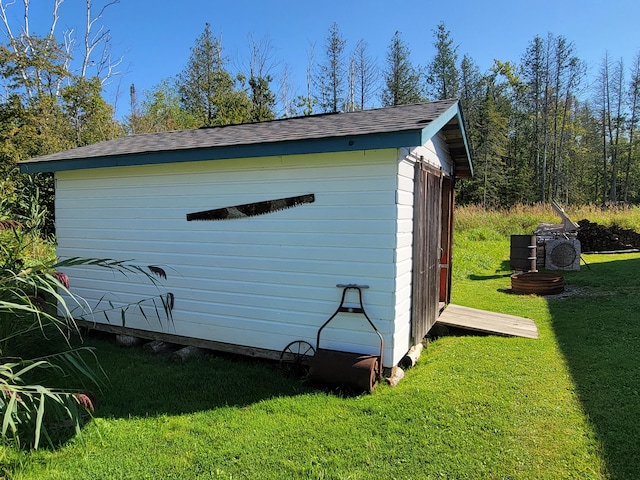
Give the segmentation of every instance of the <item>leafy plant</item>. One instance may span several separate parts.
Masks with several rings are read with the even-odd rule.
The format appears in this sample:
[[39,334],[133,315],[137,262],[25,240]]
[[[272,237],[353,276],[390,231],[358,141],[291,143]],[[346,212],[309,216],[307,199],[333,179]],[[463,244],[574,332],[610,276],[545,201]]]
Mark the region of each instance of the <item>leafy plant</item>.
[[[82,339],[73,312],[79,307],[85,315],[91,312],[85,302],[70,291],[69,277],[60,270],[81,266],[112,269],[124,274],[133,273],[143,275],[157,285],[154,275],[166,278],[166,274],[162,268],[154,266],[145,268],[117,260],[72,258],[58,261],[52,256],[33,256],[34,246],[42,243],[39,233],[45,214],[36,207],[29,216],[15,221],[2,212],[0,205],[0,308],[0,437],[12,441],[17,445],[38,448],[44,439],[50,444],[56,443],[58,431],[66,432],[73,428],[77,434],[86,416],[94,411],[95,396],[86,388],[100,388],[105,384],[106,376],[99,365],[92,349],[74,345],[72,339]],[[173,294],[159,295],[163,308],[157,308],[155,297],[150,300],[155,307],[155,314],[159,320],[162,312],[170,320],[173,303]],[[131,305],[117,307],[123,322],[128,309],[135,308],[148,318],[142,306],[146,299]],[[67,388],[70,383],[81,388]]]
[[[0,271],[0,416],[2,420],[0,435],[6,439],[12,439],[18,444],[38,448],[43,437],[51,441],[46,420],[69,421],[78,431],[83,411],[93,409],[93,403],[88,395],[79,390],[69,390],[46,386],[38,380],[49,380],[56,377],[80,377],[92,385],[99,386],[99,370],[87,363],[86,357],[91,351],[85,347],[73,348],[70,343],[70,336],[77,328],[61,295],[68,288],[67,277],[56,272],[57,264],[44,263],[27,267],[22,256],[29,233],[19,228],[10,228],[14,240],[2,246],[2,267]],[[57,304],[62,305],[62,317],[58,317]]]
[[[115,314],[122,327],[126,326],[126,318],[128,313],[134,311],[139,313],[149,323],[153,321],[162,325],[164,321],[172,322],[172,312],[174,304],[174,295],[170,292],[162,293],[127,304],[115,304],[109,300],[101,299],[92,307],[88,306],[83,299],[75,296],[68,290],[68,284],[64,295],[71,297],[74,308],[65,313],[76,319],[90,321],[97,316],[103,316],[108,323],[113,323],[113,314]],[[164,269],[156,265],[142,266],[136,265],[127,261],[123,261],[108,259],[92,259],[77,257],[73,257],[59,262],[53,267],[57,269],[65,269],[75,267],[94,267],[114,270],[124,275],[130,274],[141,275],[159,289],[160,286],[155,277],[166,279],[167,275]],[[58,277],[66,274],[56,273]],[[148,309],[150,304],[154,309]]]

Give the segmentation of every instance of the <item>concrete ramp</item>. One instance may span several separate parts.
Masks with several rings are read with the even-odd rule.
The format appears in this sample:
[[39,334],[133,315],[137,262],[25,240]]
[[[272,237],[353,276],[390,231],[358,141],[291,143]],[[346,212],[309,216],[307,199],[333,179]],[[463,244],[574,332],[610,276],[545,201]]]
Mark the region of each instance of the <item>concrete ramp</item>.
[[533,320],[521,317],[481,310],[450,304],[444,310],[436,322],[442,325],[493,334],[507,336],[515,336],[527,338],[538,338],[538,332],[536,324]]

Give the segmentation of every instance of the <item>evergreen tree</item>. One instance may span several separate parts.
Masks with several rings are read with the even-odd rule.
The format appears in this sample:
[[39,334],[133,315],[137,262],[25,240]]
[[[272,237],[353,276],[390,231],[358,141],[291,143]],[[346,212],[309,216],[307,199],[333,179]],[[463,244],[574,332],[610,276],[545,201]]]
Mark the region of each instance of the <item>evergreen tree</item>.
[[571,169],[571,174],[568,178],[568,189],[569,195],[566,201],[572,203],[582,204],[599,202],[602,189],[602,173],[599,153],[601,149],[602,142],[600,122],[591,104],[587,102],[575,102],[573,109],[573,114],[576,126],[575,135],[579,140],[574,142]]
[[538,201],[546,196],[545,186],[546,176],[543,159],[545,151],[545,134],[549,108],[547,98],[549,75],[545,42],[540,36],[536,36],[530,44],[523,57],[521,64],[521,75],[526,88],[527,95],[523,100],[524,104],[520,107],[530,119],[529,123],[523,126],[527,133],[527,150],[529,158],[528,162],[533,168]]
[[204,32],[198,37],[195,44],[191,49],[191,54],[188,62],[184,70],[178,74],[177,85],[183,108],[196,119],[198,126],[213,126],[250,121],[250,102],[245,92],[236,90],[236,81],[226,69],[219,40],[212,35],[210,25],[206,23]]
[[410,51],[408,47],[401,38],[400,32],[396,31],[388,48],[386,69],[383,74],[385,84],[382,91],[382,102],[383,106],[393,106],[416,103],[422,101],[420,90],[420,80],[417,72],[410,60]]
[[616,202],[618,198],[617,186],[619,170],[619,158],[622,147],[624,131],[623,104],[624,90],[623,92],[624,74],[622,60],[612,63],[607,53],[602,61],[596,84],[597,92],[594,103],[599,114],[601,137],[601,150],[600,154],[601,170],[601,202],[604,204],[608,202]]
[[[503,207],[510,204],[512,172],[508,159],[508,124],[511,107],[510,99],[508,95],[509,83],[499,81],[505,68],[504,64],[496,62],[490,73],[482,77],[481,83],[476,86],[480,95],[475,106],[474,127],[475,146],[473,152],[475,177],[461,184],[459,188],[462,203],[473,203],[480,204],[485,208]],[[470,67],[466,64],[465,69]]]
[[623,200],[625,204],[629,201],[632,191],[637,189],[637,182],[634,187],[631,176],[632,170],[637,170],[637,166],[639,162],[637,155],[637,132],[640,113],[640,52],[638,52],[634,58],[633,64],[631,70],[631,75],[627,97],[627,104],[629,111],[628,123],[626,128],[629,133],[629,139],[624,176],[624,195]]
[[597,128],[594,130],[593,126],[598,126],[588,106],[574,97],[569,102],[565,117],[564,138],[562,149],[562,164],[558,174],[559,189],[555,199],[565,204],[582,204],[594,202],[590,196],[596,175],[593,169],[595,165],[588,151],[598,151],[597,144],[592,143],[598,140],[597,134],[594,138],[593,133],[597,133]]
[[554,39],[553,59],[552,106],[551,140],[550,195],[554,198],[559,199],[563,196],[567,196],[567,181],[571,170],[567,168],[569,161],[566,154],[570,141],[566,133],[572,128],[571,119],[572,105],[575,100],[575,93],[581,81],[584,68],[582,63],[574,54],[574,45],[564,37],[560,36]]
[[533,203],[538,201],[534,169],[530,161],[528,150],[529,143],[528,132],[530,119],[529,114],[523,106],[527,91],[527,87],[517,72],[517,68],[512,63],[495,60],[492,72],[496,73],[503,81],[501,85],[501,95],[503,99],[503,105],[502,112],[507,116],[508,148],[505,163],[510,176],[509,183],[509,188],[504,195],[506,204],[521,203]]
[[501,207],[508,205],[508,183],[509,177],[505,159],[507,151],[507,119],[500,110],[500,103],[493,85],[488,84],[486,88],[486,96],[481,113],[479,128],[481,132],[481,139],[476,150],[476,155],[479,179],[482,183],[480,188],[481,198],[481,203],[484,208]]
[[273,79],[269,74],[265,76],[252,76],[249,80],[251,106],[250,121],[257,122],[272,120],[276,117],[274,112],[276,101],[276,97],[269,87]]
[[325,49],[325,62],[319,66],[319,72],[316,79],[316,99],[323,112],[338,112],[346,102],[345,94],[346,84],[346,68],[344,58],[344,51],[346,42],[341,35],[337,23],[334,22],[329,29],[329,34],[326,40]]
[[574,46],[563,37],[555,37],[550,34],[545,41],[537,35],[527,49],[522,60],[520,72],[526,91],[515,100],[518,105],[517,109],[527,121],[523,121],[520,125],[521,134],[525,139],[529,160],[524,159],[533,169],[538,201],[546,202],[552,199],[568,195],[567,186],[570,159],[567,155],[572,140],[566,133],[575,127],[570,123],[577,90],[580,84],[584,70],[583,64],[574,54]]
[[459,96],[465,119],[465,126],[467,134],[472,150],[477,142],[479,133],[477,129],[479,110],[483,96],[483,85],[484,79],[478,67],[470,56],[465,55],[461,63],[460,70],[460,94]]
[[432,61],[428,64],[427,71],[427,97],[437,100],[456,98],[459,94],[459,78],[460,74],[457,65],[458,60],[457,47],[454,47],[450,32],[446,29],[445,24],[440,22],[434,32],[435,40],[434,45],[436,53]]

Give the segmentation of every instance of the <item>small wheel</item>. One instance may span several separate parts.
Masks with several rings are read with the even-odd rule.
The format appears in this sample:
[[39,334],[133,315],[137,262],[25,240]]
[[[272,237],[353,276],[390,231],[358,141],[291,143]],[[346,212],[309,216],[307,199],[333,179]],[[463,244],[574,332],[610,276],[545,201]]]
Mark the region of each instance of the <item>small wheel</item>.
[[292,373],[304,377],[308,375],[310,366],[311,357],[315,354],[315,350],[313,346],[307,342],[302,340],[298,340],[290,343],[283,349],[280,355],[280,365]]

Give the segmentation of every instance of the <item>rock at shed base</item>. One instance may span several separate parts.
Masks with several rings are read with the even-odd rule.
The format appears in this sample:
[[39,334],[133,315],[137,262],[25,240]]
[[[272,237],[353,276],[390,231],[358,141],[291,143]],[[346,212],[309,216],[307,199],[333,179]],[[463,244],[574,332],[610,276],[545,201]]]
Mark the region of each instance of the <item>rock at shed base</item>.
[[145,344],[143,347],[144,350],[153,353],[161,353],[166,351],[170,349],[170,345],[160,340],[154,340]]
[[194,346],[186,346],[171,354],[170,360],[177,363],[184,362],[191,358],[204,354],[204,350],[198,347]]
[[141,344],[143,340],[141,338],[133,336],[122,334],[118,334],[116,337],[116,344],[122,347],[127,347],[127,348],[136,346]]
[[390,376],[386,378],[386,380],[389,384],[390,385],[394,387],[403,379],[405,375],[403,369],[397,366],[391,369],[391,374]]

